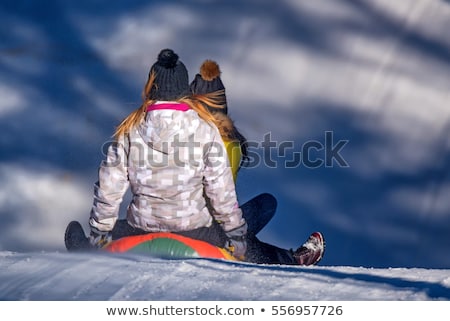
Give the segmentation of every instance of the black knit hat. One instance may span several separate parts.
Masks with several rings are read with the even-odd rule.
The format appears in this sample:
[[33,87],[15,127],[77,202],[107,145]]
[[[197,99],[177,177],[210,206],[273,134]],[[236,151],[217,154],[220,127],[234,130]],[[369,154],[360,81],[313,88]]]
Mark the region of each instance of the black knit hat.
[[200,73],[196,75],[190,86],[191,91],[195,94],[206,94],[218,91],[223,89],[223,94],[220,94],[219,99],[220,99],[219,103],[224,105],[224,108],[220,109],[209,107],[212,112],[216,111],[220,111],[227,114],[227,104],[225,92],[225,88],[221,80],[220,76],[221,72],[219,66],[215,61],[209,60],[205,60],[200,68]]
[[163,49],[159,54],[156,62],[151,66],[150,73],[154,71],[156,77],[152,88],[149,94],[150,99],[167,101],[176,100],[182,97],[190,94],[189,87],[189,81],[188,72],[184,64],[179,59],[178,55],[172,49]]

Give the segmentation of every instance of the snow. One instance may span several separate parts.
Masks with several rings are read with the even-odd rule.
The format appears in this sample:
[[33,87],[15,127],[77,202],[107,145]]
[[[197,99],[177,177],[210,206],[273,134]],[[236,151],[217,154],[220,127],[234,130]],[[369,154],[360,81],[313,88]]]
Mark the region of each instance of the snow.
[[[137,0],[124,2],[96,1],[2,1],[0,15],[3,27],[0,33],[0,183],[0,300],[439,300],[449,300],[450,294],[450,227],[450,165],[450,33],[450,2],[441,0],[390,0],[242,1],[153,1]],[[328,251],[318,267],[261,266],[205,259],[169,260],[148,257],[71,254],[64,251],[63,233],[68,221],[79,220],[86,228],[93,187],[104,150],[117,123],[140,103],[140,94],[150,66],[160,49],[168,47],[177,51],[193,77],[206,57],[220,62],[232,117],[249,140],[255,143],[252,166],[241,170],[236,188],[242,203],[261,192],[273,193],[279,202],[276,216],[259,235],[262,240],[287,248],[297,248],[314,229],[324,232]],[[340,154],[348,165],[341,168],[335,159],[330,166],[307,167],[305,161],[325,160],[330,148],[314,149],[307,159],[303,152],[311,141],[325,147],[334,147],[341,141],[347,141]],[[265,150],[262,142],[268,133],[279,149]],[[303,157],[303,163],[287,167],[297,157]],[[326,141],[326,132],[333,133],[333,142]]]
[[142,300],[169,301],[251,300],[260,301],[303,301],[328,300],[332,301],[373,300],[403,300],[407,301],[420,300],[450,300],[450,274],[448,270],[411,268],[374,269],[358,267],[338,266],[318,266],[310,267],[257,265],[244,263],[207,259],[189,259],[171,260],[132,255],[45,253],[21,253],[1,252],[0,292],[2,300],[93,300],[138,301]]

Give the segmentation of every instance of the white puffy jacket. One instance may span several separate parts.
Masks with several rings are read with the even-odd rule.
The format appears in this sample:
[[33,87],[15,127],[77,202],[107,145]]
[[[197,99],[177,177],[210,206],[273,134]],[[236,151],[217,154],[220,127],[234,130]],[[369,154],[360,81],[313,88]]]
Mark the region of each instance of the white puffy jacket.
[[149,107],[144,121],[116,143],[110,145],[106,159],[102,163],[99,170],[99,181],[95,184],[94,199],[89,225],[101,231],[111,231],[118,217],[120,205],[129,186],[133,195],[132,200],[128,207],[127,218],[130,225],[149,232],[170,231],[174,232],[190,230],[211,225],[212,217],[207,207],[204,192],[210,200],[213,214],[226,232],[245,225],[241,210],[238,206],[234,183],[225,147],[217,128],[201,119],[197,113],[185,104],[169,102],[159,102]]

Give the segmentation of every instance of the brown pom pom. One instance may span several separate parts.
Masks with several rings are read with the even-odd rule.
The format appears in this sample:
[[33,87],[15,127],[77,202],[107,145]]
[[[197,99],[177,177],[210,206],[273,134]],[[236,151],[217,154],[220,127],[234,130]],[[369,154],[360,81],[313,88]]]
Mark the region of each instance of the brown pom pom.
[[205,60],[201,66],[200,69],[200,74],[203,79],[207,81],[211,81],[215,78],[220,76],[220,69],[218,65],[215,61],[209,60]]

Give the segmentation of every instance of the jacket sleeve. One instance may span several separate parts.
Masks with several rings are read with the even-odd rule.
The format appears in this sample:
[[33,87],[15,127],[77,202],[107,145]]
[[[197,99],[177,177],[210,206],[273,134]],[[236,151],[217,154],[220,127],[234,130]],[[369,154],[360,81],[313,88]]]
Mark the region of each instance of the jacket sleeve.
[[118,218],[120,205],[129,186],[127,160],[127,154],[124,145],[124,139],[113,143],[109,146],[106,158],[100,165],[98,176],[98,180],[94,186],[94,198],[93,205],[91,210],[89,223],[91,227],[101,231],[111,231],[113,228]]
[[206,152],[205,159],[205,174],[204,178],[205,188],[205,194],[209,199],[212,209],[211,213],[222,226],[225,232],[227,232],[247,225],[242,215],[242,211],[239,207],[235,189],[235,186],[225,146],[218,132],[212,143],[211,142]]

